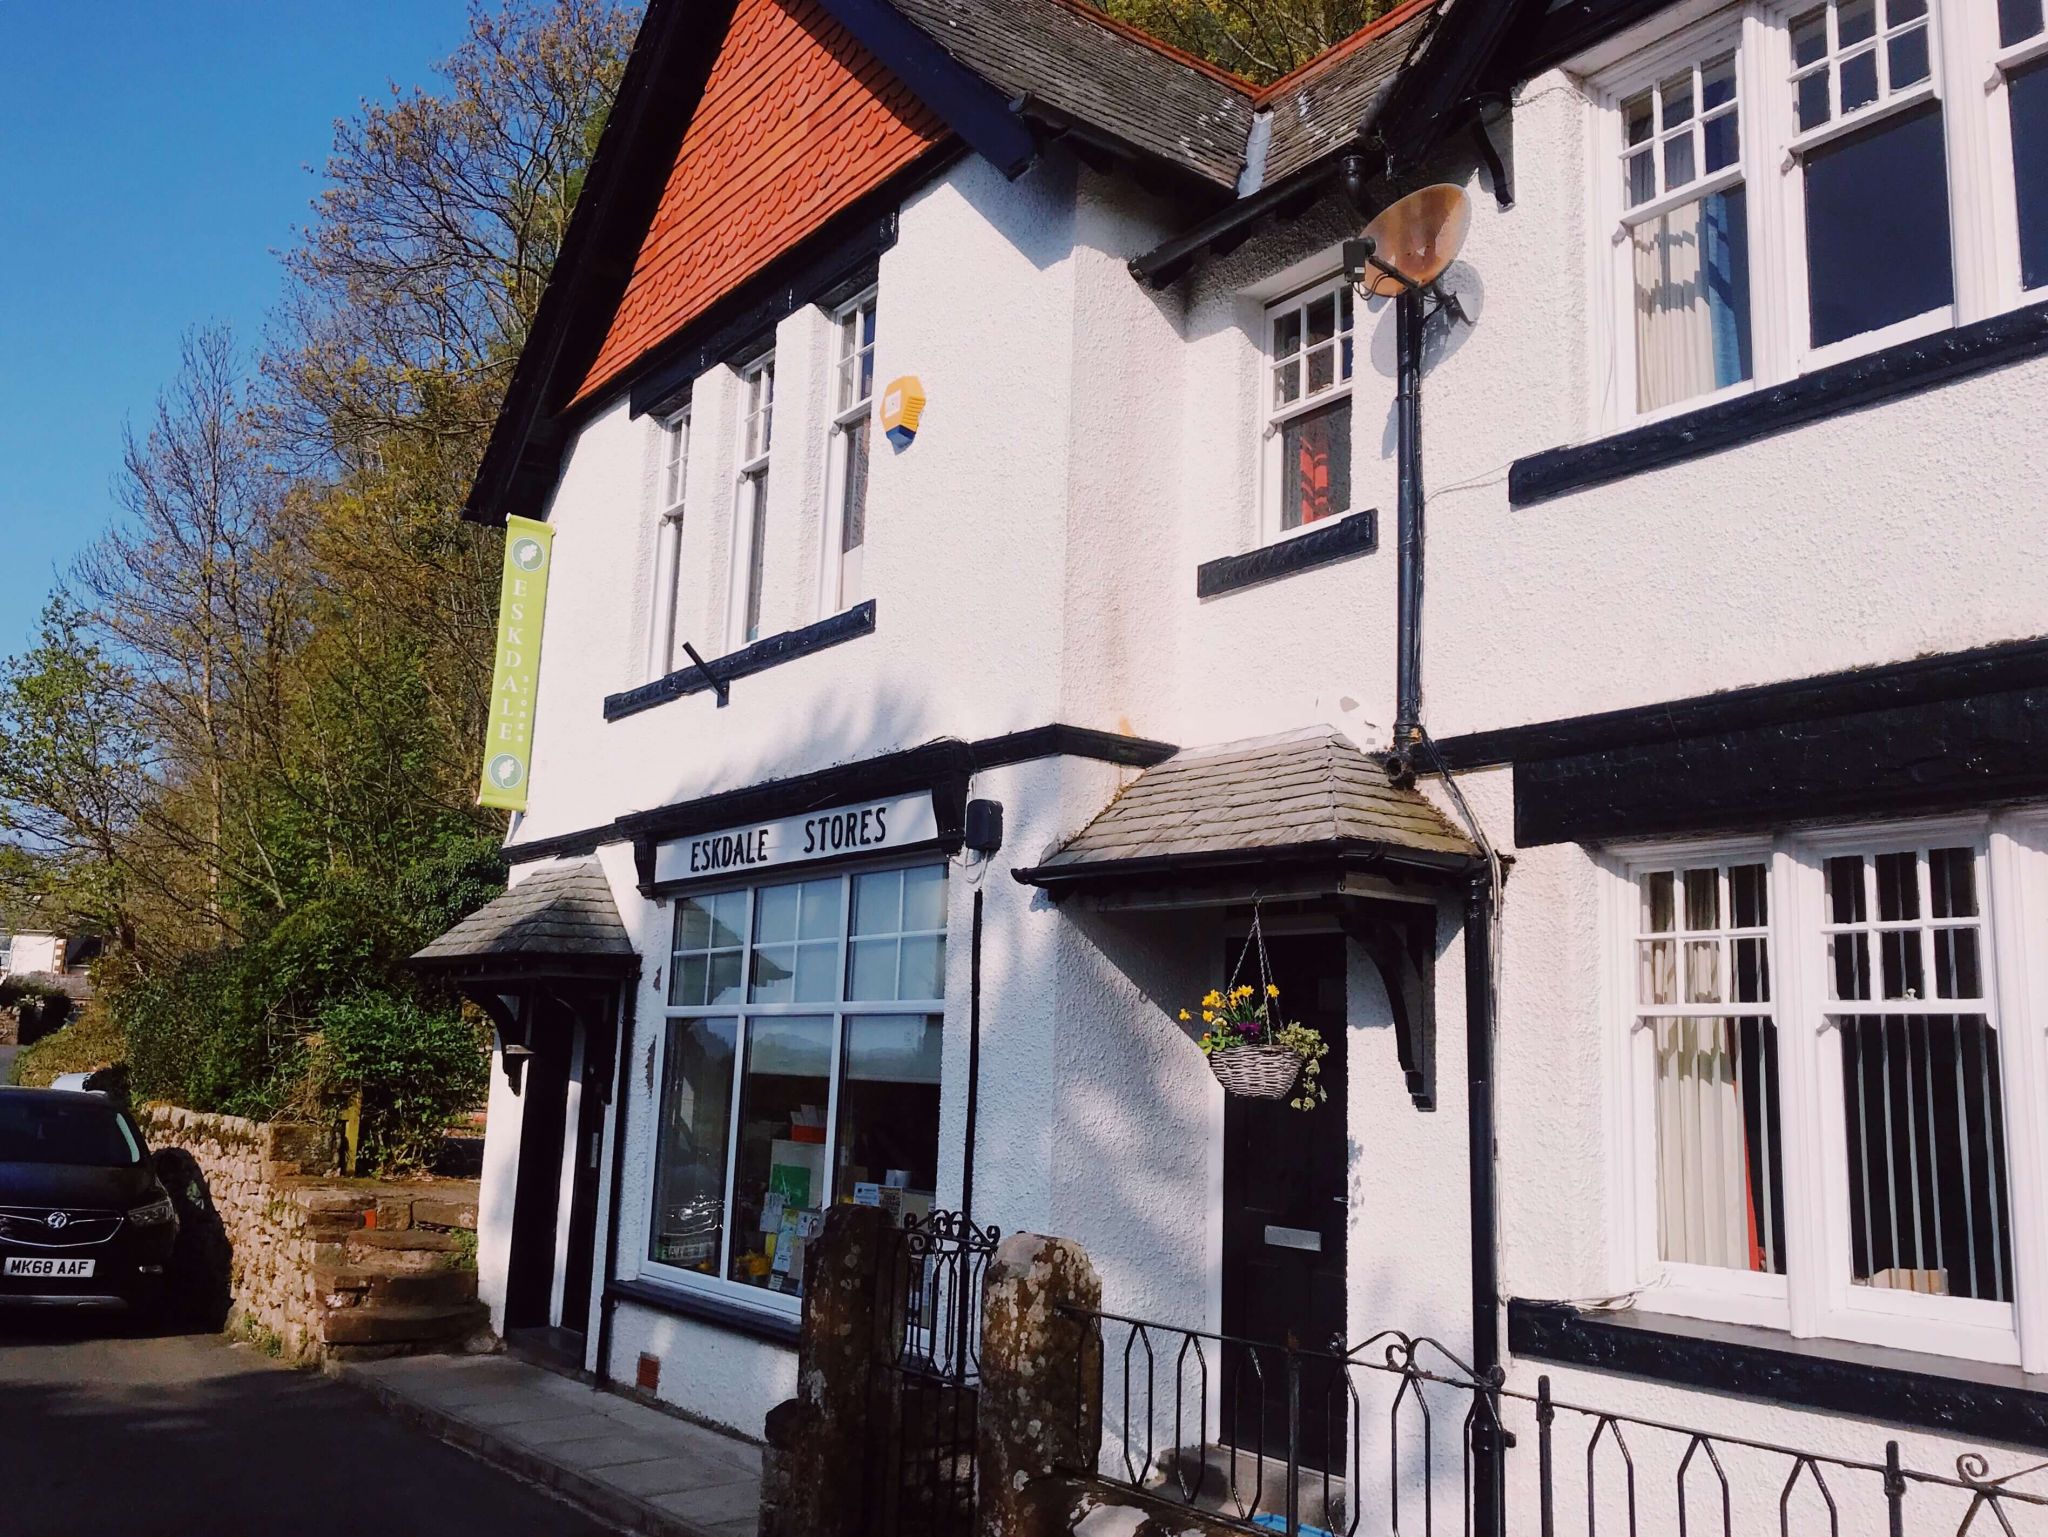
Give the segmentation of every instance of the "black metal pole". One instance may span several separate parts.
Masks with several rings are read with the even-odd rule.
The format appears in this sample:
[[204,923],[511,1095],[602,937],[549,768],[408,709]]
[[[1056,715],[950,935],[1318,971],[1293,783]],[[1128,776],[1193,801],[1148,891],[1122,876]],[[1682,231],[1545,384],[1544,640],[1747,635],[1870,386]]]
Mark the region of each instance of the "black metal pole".
[[1424,320],[1422,289],[1410,286],[1395,298],[1397,329],[1398,528],[1397,661],[1397,707],[1394,731],[1394,749],[1404,753],[1413,744],[1421,718],[1421,613],[1424,571],[1424,502],[1421,453],[1421,357]]
[[964,1157],[962,1184],[962,1215],[972,1219],[977,1132],[979,1071],[981,1040],[981,983],[984,892],[978,887],[973,893],[970,968],[970,1035]]
[[635,1015],[633,1001],[637,991],[637,977],[624,982],[619,989],[615,1024],[620,1036],[615,1050],[610,1181],[595,1376],[600,1387],[610,1385],[609,1357],[615,1302],[614,1294],[622,1203],[621,1180],[629,1094],[628,1063],[634,1047],[632,1026]]
[[[1476,871],[1467,891],[1465,926],[1469,1208],[1472,1282],[1473,1364],[1476,1376],[1490,1384],[1500,1364],[1497,1229],[1497,1194],[1495,1173],[1494,1032],[1492,973],[1493,888],[1491,870]],[[1473,1529],[1481,1537],[1497,1537],[1504,1529],[1503,1431],[1495,1398],[1491,1414],[1475,1417]]]

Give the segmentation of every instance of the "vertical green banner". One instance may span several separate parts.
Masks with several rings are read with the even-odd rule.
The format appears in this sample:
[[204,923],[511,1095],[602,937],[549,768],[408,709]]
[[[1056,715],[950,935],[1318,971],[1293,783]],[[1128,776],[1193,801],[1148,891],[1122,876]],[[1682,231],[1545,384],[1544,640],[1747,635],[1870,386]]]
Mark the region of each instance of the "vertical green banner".
[[554,530],[544,522],[514,516],[507,519],[496,658],[480,794],[481,805],[517,811],[527,810],[536,687]]

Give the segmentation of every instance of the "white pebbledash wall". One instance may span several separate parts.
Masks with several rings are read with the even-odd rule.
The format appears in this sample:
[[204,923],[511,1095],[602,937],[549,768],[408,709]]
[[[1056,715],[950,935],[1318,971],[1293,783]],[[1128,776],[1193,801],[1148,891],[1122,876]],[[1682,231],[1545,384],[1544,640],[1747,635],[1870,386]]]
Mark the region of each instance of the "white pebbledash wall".
[[[1329,271],[1359,220],[1335,202],[1259,236],[1163,294],[1134,283],[1124,263],[1175,230],[1164,210],[1053,155],[1014,184],[970,157],[911,199],[881,265],[877,381],[917,373],[930,399],[917,443],[898,453],[877,436],[864,570],[877,633],[735,683],[728,710],[703,693],[606,725],[602,697],[644,681],[653,571],[655,428],[614,403],[581,430],[549,512],[560,535],[546,627],[528,839],[950,735],[969,739],[1059,721],[1197,745],[1328,723],[1381,747],[1393,712],[1394,509],[1392,311],[1362,307],[1354,413],[1355,505],[1381,509],[1378,552],[1200,603],[1194,567],[1260,543],[1261,302]],[[1588,228],[1585,102],[1556,71],[1521,87],[1506,137],[1517,202],[1506,212],[1466,160],[1438,168],[1473,194],[1473,233],[1449,279],[1477,323],[1431,335],[1424,411],[1429,514],[1424,717],[1440,737],[2029,636],[2041,630],[2048,550],[2026,520],[2048,497],[2048,465],[2033,444],[2048,364],[2030,364],[1535,507],[1509,507],[1506,470],[1516,457],[1587,437],[1608,364],[1590,353],[1589,270],[1606,238]],[[963,1127],[971,891],[987,894],[977,1218],[1086,1243],[1116,1309],[1217,1326],[1221,1097],[1172,1011],[1218,977],[1222,927],[1065,914],[1010,878],[1102,809],[1127,774],[1070,758],[985,774],[973,789],[1007,806],[1008,844],[984,870],[954,868],[940,1193],[957,1195]],[[1498,1023],[1503,1292],[1530,1298],[1598,1298],[1613,1289],[1607,1214],[1621,1193],[1606,1141],[1595,868],[1584,849],[1513,850],[1510,776],[1491,770],[1462,783],[1493,843],[1518,857],[1507,890]],[[1444,905],[1437,970],[1437,1111],[1409,1105],[1376,973],[1351,966],[1351,1337],[1394,1326],[1470,1350],[1461,914]],[[829,324],[807,308],[781,326],[763,634],[819,619]],[[628,1378],[641,1350],[663,1357],[662,1395],[749,1433],[794,1383],[787,1349],[622,1304],[610,1364]],[[727,632],[736,429],[734,375],[719,368],[697,383],[678,634],[714,655]],[[628,849],[610,847],[603,864],[646,965],[630,1058],[621,1274],[643,1255],[654,1098],[649,1062],[671,911],[638,897]],[[1890,1432],[1871,1424],[1559,1371],[1560,1394],[1864,1457]],[[500,1130],[486,1162],[482,1287],[499,1303],[515,1147]],[[1958,1448],[1904,1436],[1909,1461],[1949,1467]],[[495,1074],[493,1127],[517,1126]],[[1510,1383],[1531,1389],[1537,1369],[1514,1362]]]

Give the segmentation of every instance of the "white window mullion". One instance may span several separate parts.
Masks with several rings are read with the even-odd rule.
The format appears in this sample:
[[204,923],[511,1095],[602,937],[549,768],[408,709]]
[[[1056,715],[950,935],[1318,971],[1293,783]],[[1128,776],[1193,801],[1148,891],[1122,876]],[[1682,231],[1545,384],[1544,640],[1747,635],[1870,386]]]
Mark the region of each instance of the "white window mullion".
[[1834,1032],[1826,1028],[1826,959],[1798,937],[1818,934],[1825,896],[1818,861],[1783,848],[1773,858],[1773,891],[1778,903],[1774,927],[1781,1007],[1781,1049],[1789,1311],[1791,1331],[1798,1338],[1821,1334],[1836,1286],[1847,1287],[1846,1268],[1837,1281],[1830,1262],[1847,1236],[1847,1171],[1825,1151],[1842,1143],[1840,1094],[1828,1094],[1826,1085],[1840,1083],[1840,1048]]
[[2004,91],[1997,88],[1998,71],[1985,67],[1996,51],[1995,6],[1961,0],[1931,0],[1935,76],[1944,102],[1955,276],[1955,321],[1960,324],[1985,318],[2006,307],[2017,282],[2017,237],[2002,239],[2001,205],[2009,206],[2009,195],[2001,197],[1999,183],[2011,184],[2011,161],[2008,149],[2003,177],[1996,170],[1990,117],[2004,109]]
[[2022,1368],[2030,1373],[2048,1371],[2048,947],[2033,939],[2048,921],[2048,827],[2030,818],[1993,832],[1990,843],[1991,895],[1989,918],[1993,934],[2008,936],[2007,942],[1995,945],[1995,986],[1998,994],[2011,1215],[2015,1318]]

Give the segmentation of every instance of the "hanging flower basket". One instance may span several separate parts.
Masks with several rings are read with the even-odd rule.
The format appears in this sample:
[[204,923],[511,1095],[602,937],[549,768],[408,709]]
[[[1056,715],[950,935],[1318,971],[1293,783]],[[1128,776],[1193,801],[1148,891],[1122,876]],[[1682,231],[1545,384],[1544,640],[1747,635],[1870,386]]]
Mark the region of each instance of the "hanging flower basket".
[[1227,1092],[1241,1097],[1263,1099],[1283,1099],[1291,1094],[1301,1073],[1302,1057],[1286,1047],[1240,1045],[1210,1052],[1208,1059],[1212,1072]]

